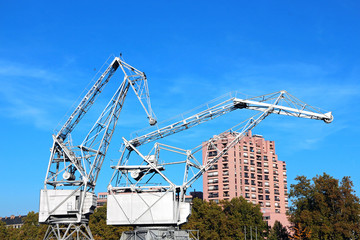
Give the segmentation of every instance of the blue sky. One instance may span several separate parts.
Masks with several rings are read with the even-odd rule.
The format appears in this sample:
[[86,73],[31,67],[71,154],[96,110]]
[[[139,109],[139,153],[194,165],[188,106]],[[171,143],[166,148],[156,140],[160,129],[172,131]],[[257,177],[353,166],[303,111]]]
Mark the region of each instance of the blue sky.
[[[285,89],[308,104],[333,112],[335,119],[331,125],[318,121],[277,116],[270,116],[253,131],[276,143],[276,149],[279,159],[287,162],[289,184],[298,175],[314,176],[325,172],[337,178],[351,176],[358,195],[360,191],[359,161],[360,83],[360,25],[360,4],[356,1],[229,1],[223,3],[216,1],[102,1],[73,1],[53,2],[43,1],[21,2],[0,0],[0,146],[1,151],[0,186],[0,216],[38,211],[39,192],[43,185],[52,140],[51,135],[96,72],[110,55],[122,52],[126,62],[147,73],[153,109],[159,120],[164,120],[183,112],[230,91],[237,90],[246,94],[256,96]],[[105,190],[111,176],[110,162],[117,159],[121,136],[129,137],[130,132],[146,126],[146,118],[134,95],[131,91],[126,100],[109,152],[98,181],[97,192]],[[213,135],[221,132],[242,121],[245,115],[239,110],[214,121],[169,138],[166,143],[184,148],[192,148]],[[80,127],[79,134],[84,133],[112,93],[117,82],[110,84]],[[201,189],[201,181],[193,187]]]

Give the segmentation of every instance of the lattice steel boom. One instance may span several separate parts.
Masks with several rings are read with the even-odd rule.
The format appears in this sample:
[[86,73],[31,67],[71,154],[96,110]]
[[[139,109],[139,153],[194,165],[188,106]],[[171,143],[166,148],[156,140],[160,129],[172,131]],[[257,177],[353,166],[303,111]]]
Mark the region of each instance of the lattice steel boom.
[[[133,89],[146,113],[150,124],[153,125],[157,123],[151,108],[147,84],[147,80],[145,74],[126,63],[122,59],[115,57],[84,97],[58,133],[53,136],[53,143],[49,162],[44,184],[44,188],[41,192],[40,197],[40,203],[39,222],[51,224],[45,239],[67,239],[70,235],[74,237],[77,234],[86,239],[92,239],[91,233],[87,225],[90,213],[91,215],[96,206],[96,197],[94,191],[97,179],[105,157],[129,88]],[[119,68],[122,70],[124,77],[115,93],[80,145],[73,145],[71,136],[71,133],[79,122],[88,111],[94,103],[96,99],[110,79]],[[63,227],[64,223],[67,227]]]
[[[331,112],[325,113],[302,102],[284,91],[280,91],[275,93],[247,99],[233,98],[190,117],[183,122],[178,121],[168,126],[128,141],[124,138],[124,148],[121,158],[116,166],[112,166],[114,173],[109,185],[108,210],[107,223],[111,225],[149,226],[170,226],[174,227],[185,223],[190,213],[190,205],[185,200],[185,191],[226,153],[245,136],[247,132],[256,126],[270,114],[278,114],[303,118],[322,120],[329,124],[333,119]],[[213,118],[209,116],[219,116],[236,109],[247,109],[260,111],[253,116],[231,129],[190,150],[186,150],[155,142],[153,149],[147,154],[141,153],[137,146],[186,129],[190,126],[194,126]],[[200,152],[204,147],[209,145],[216,149],[215,141],[227,135],[233,135],[233,140],[223,149],[217,151],[217,155],[203,161],[196,159],[195,154]],[[176,166],[177,173],[183,164],[184,173],[182,183],[176,182],[174,174],[166,174],[166,168]],[[183,161],[171,158],[161,159],[159,153],[164,150],[185,156]],[[135,158],[131,158],[131,153],[136,153]],[[159,185],[159,181],[163,181],[165,185]],[[160,210],[164,214],[159,214]]]

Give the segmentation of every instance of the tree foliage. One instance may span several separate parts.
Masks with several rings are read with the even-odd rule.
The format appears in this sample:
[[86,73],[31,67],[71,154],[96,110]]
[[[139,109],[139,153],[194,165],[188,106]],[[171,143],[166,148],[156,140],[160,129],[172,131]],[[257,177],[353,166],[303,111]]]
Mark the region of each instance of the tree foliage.
[[286,227],[283,226],[279,221],[275,221],[274,225],[273,226],[270,231],[269,235],[267,239],[270,240],[289,240],[289,233],[286,228]]
[[345,177],[340,181],[324,173],[323,175],[314,177],[311,181],[304,176],[299,176],[295,179],[298,183],[291,185],[290,197],[293,199],[293,205],[290,209],[289,213],[290,215],[289,219],[294,225],[295,236],[304,232],[305,236],[299,239],[329,240],[354,239],[359,239],[360,229],[360,206],[359,199],[354,193],[353,184],[349,177]]
[[[40,225],[38,222],[38,213],[33,212],[29,212],[27,216],[24,219],[24,223],[22,227],[17,229],[12,227],[6,228],[4,221],[0,221],[0,240],[42,240],[44,237],[48,226],[45,224]],[[89,225],[95,240],[116,240],[120,239],[122,232],[131,229],[124,227],[110,226],[106,225],[106,206],[95,209],[95,213],[90,216],[90,220]]]
[[8,233],[5,223],[2,221],[0,221],[0,239],[4,239],[4,240],[8,239]]
[[193,202],[192,213],[187,223],[181,229],[192,229],[199,230],[200,238],[206,240],[206,239],[213,240],[220,239],[224,240],[233,239],[244,239],[245,235],[245,228],[246,228],[248,239],[250,235],[250,226],[254,237],[256,229],[259,237],[263,235],[267,227],[266,223],[262,220],[262,214],[258,205],[253,205],[252,203],[248,203],[244,198],[240,197],[241,198],[234,198],[230,201],[222,201],[219,206],[213,202],[202,201],[202,200],[195,198]]

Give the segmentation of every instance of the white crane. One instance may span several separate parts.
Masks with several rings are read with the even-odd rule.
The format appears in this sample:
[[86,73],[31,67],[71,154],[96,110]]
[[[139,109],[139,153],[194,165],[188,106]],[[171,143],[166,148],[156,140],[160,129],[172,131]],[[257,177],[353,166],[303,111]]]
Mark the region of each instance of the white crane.
[[[124,138],[124,148],[120,160],[116,166],[112,166],[114,173],[108,188],[109,193],[108,200],[107,225],[120,225],[135,226],[135,231],[124,233],[121,239],[158,239],[155,237],[162,237],[162,239],[190,239],[189,232],[180,230],[178,226],[186,222],[190,212],[190,204],[185,201],[185,194],[187,189],[212,166],[231,148],[244,137],[246,133],[272,113],[297,117],[322,120],[329,124],[333,119],[331,112],[325,113],[300,101],[285,91],[274,93],[252,98],[242,99],[234,97],[194,115],[129,141]],[[213,143],[219,138],[229,135],[233,136],[232,141],[216,155],[202,162],[197,160],[195,156],[205,146],[201,145],[191,150],[185,150],[163,144],[156,143],[151,151],[147,154],[142,154],[137,147],[141,145],[175,133],[236,109],[248,109],[261,111],[254,116],[231,129],[209,140],[205,145],[216,149]],[[184,155],[186,159],[179,161],[160,158],[160,150],[166,150]],[[164,170],[176,165],[176,173],[181,169],[179,165],[183,165],[184,175],[181,183],[176,183],[176,174]],[[135,158],[130,158],[132,151],[136,153]]]
[[[89,215],[92,214],[96,206],[96,197],[94,191],[100,170],[105,157],[129,88],[133,89],[147,115],[150,125],[157,124],[151,108],[146,75],[128,64],[118,57],[115,57],[84,97],[63,126],[60,131],[53,135],[53,143],[43,188],[40,194],[40,201],[39,222],[49,224],[47,232],[44,239],[93,239],[91,232],[88,226]],[[70,136],[73,130],[88,111],[94,103],[96,99],[110,79],[118,69],[121,69],[124,76],[120,81],[120,85],[111,99],[99,117],[82,142],[78,145],[74,145]]]

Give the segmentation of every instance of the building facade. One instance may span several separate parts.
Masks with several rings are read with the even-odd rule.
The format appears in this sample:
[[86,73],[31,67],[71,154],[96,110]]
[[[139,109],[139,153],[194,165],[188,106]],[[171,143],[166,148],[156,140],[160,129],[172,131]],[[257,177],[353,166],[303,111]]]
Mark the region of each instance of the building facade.
[[[210,168],[203,176],[203,191],[205,200],[218,202],[225,199],[229,200],[232,198],[241,196],[254,204],[259,204],[263,213],[264,218],[271,227],[277,219],[285,226],[289,226],[286,214],[288,207],[287,178],[286,171],[286,165],[284,161],[279,161],[275,151],[275,142],[266,140],[260,135],[252,135],[251,130],[244,138],[219,159],[217,163]],[[235,138],[229,134],[219,139],[213,147],[204,145],[203,150],[203,162],[213,158]]]
[[24,217],[25,219],[26,215],[20,215],[18,216],[12,215],[9,217],[0,217],[0,220],[4,222],[6,226],[6,227],[17,228],[21,228],[24,223]]
[[97,199],[97,207],[100,207],[104,206],[107,202],[108,193],[106,192],[100,192],[99,194],[98,192]]

